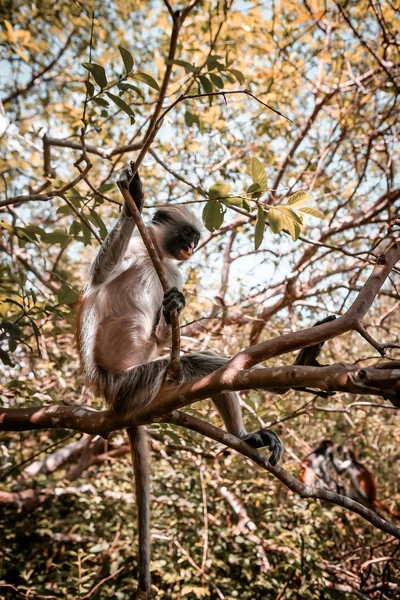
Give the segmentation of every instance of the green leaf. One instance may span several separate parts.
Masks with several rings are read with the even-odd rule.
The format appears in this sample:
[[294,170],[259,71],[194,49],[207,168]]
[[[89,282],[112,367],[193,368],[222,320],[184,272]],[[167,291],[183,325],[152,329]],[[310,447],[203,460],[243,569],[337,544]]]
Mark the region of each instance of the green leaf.
[[107,86],[107,79],[104,67],[95,63],[86,62],[81,65],[90,72],[98,85],[103,89]]
[[62,230],[57,230],[57,229],[52,232],[48,233],[44,233],[42,236],[42,240],[46,243],[53,244],[59,243],[61,244],[65,244],[69,239],[69,235],[66,231]]
[[80,208],[85,199],[75,187],[68,190],[64,195],[68,198],[75,208]]
[[109,103],[105,100],[101,98],[97,97],[95,98],[93,98],[93,102],[94,102],[99,105],[105,108],[107,108],[109,107]]
[[132,71],[134,64],[134,60],[132,56],[128,50],[121,46],[118,46],[121,56],[123,60],[125,69],[127,74],[128,74]]
[[158,84],[153,77],[146,73],[142,72],[139,72],[132,74],[131,77],[136,80],[142,82],[160,92],[160,88]]
[[79,293],[70,286],[64,283],[59,290],[57,295],[59,304],[72,304],[76,303],[79,299]]
[[215,74],[211,73],[209,76],[212,82],[218,89],[222,89],[224,87],[224,83],[222,78],[219,76]]
[[203,221],[207,229],[211,232],[215,231],[217,229],[222,225],[224,217],[223,205],[219,201],[211,200],[207,202],[204,208],[202,216]]
[[303,223],[303,219],[301,215],[299,215],[293,210],[281,205],[277,205],[275,208],[285,215],[284,216],[293,221],[301,226]]
[[302,208],[298,208],[299,212],[308,214],[322,220],[326,218],[325,217],[323,213],[317,209],[312,207],[306,207]]
[[267,179],[264,168],[261,162],[257,158],[253,156],[251,159],[251,170],[252,178],[253,182],[259,184],[261,190],[265,191],[267,188]]
[[209,190],[209,197],[210,199],[221,198],[228,196],[231,187],[229,183],[226,184],[220,183],[211,186]]
[[11,359],[5,351],[0,348],[0,359],[5,366],[13,367],[14,365],[14,364]]
[[245,80],[244,76],[240,70],[230,68],[228,71],[234,75],[239,83],[242,84],[243,84]]
[[291,206],[298,205],[298,206],[306,204],[309,200],[310,198],[310,194],[306,192],[301,192],[301,191],[295,193],[288,198],[287,204]]
[[109,92],[106,92],[106,95],[122,110],[128,115],[131,117],[131,122],[135,120],[135,118],[134,113],[129,105],[121,98]]
[[225,205],[229,207],[230,206],[236,206],[242,208],[249,211],[250,209],[249,205],[246,202],[244,198],[238,197],[230,197],[223,200],[222,200]]
[[171,61],[169,60],[168,59],[167,64],[173,64],[181,66],[184,68],[187,74],[192,73],[197,71],[197,68],[195,67],[190,63],[186,61],[182,60],[175,60]]
[[205,93],[208,94],[213,92],[213,87],[211,82],[206,76],[202,75],[198,77],[200,81]]
[[144,95],[142,91],[136,86],[132,84],[123,82],[117,83],[117,87],[123,92],[128,90],[132,90],[136,92],[141,98],[144,98]]
[[185,113],[185,122],[188,127],[191,127],[195,122],[199,127],[200,125],[200,121],[198,116],[194,114],[187,110]]
[[85,84],[86,90],[88,94],[89,97],[91,97],[94,95],[95,91],[94,85],[89,81],[85,80]]
[[265,213],[263,209],[259,204],[258,206],[258,212],[256,224],[255,229],[255,250],[258,250],[262,242],[264,234],[265,228]]
[[246,193],[251,195],[252,198],[259,198],[262,196],[262,192],[258,183],[253,183],[247,188]]
[[295,221],[290,218],[291,217],[284,217],[285,225],[291,236],[294,242],[297,240],[301,232],[301,226]]
[[272,231],[277,234],[281,232],[284,226],[284,219],[282,215],[274,208],[270,208],[268,211],[268,221]]
[[94,210],[90,210],[89,220],[90,219],[98,228],[101,237],[103,241],[107,235],[107,229],[103,221],[99,215]]

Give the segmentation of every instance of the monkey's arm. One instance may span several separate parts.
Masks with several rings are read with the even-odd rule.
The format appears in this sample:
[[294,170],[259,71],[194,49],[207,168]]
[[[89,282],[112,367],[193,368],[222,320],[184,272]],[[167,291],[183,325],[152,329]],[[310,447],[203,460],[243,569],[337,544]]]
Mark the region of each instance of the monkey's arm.
[[[110,232],[103,243],[91,268],[89,279],[90,284],[94,286],[105,282],[127,249],[128,244],[135,227],[135,223],[131,215],[128,207],[124,203],[119,219]],[[129,187],[129,191],[139,210],[141,213],[143,206],[143,193],[140,178],[137,172]],[[128,186],[128,182],[130,177],[130,168],[125,168],[119,180],[123,185]]]

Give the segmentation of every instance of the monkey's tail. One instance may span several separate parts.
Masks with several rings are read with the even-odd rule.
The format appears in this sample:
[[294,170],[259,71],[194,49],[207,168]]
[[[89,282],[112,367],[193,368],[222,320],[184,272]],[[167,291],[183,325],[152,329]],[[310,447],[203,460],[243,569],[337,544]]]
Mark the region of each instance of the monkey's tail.
[[399,519],[400,518],[400,514],[389,507],[386,504],[375,499],[374,502],[374,506],[383,511],[389,514],[393,517],[397,519]]
[[151,598],[150,560],[151,556],[150,519],[150,456],[145,426],[133,426],[127,429],[129,440],[134,472],[138,527],[138,594],[136,597],[146,600]]

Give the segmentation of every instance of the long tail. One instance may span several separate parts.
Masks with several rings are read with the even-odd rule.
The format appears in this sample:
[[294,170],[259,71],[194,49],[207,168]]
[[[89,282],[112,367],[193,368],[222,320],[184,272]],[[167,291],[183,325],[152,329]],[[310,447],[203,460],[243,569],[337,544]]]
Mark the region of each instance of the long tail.
[[137,512],[138,526],[138,582],[139,582],[137,598],[147,599],[151,598],[150,557],[151,550],[150,527],[150,459],[147,436],[145,427],[141,426],[133,426],[127,430],[129,438],[132,459],[134,472]]

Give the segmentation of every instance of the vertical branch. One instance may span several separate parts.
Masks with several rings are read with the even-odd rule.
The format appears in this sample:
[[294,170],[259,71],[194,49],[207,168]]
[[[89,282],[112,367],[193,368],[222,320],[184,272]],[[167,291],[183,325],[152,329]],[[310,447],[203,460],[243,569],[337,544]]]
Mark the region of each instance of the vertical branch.
[[[140,213],[128,189],[127,189],[118,182],[118,186],[129,209],[148,252],[161,283],[163,290],[166,291],[170,286],[166,277],[164,269],[156,247],[147,230],[144,224]],[[178,377],[179,371],[180,337],[180,329],[177,311],[172,311],[171,316],[172,342],[170,369],[169,376],[173,376]]]

